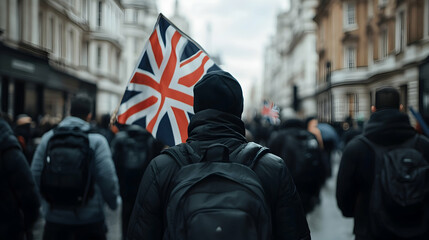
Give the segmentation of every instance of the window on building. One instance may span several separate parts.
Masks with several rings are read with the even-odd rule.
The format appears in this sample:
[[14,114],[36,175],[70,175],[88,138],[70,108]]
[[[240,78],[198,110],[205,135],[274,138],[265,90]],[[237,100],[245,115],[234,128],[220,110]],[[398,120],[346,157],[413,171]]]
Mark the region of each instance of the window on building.
[[348,93],[346,97],[347,99],[346,114],[349,114],[345,117],[350,117],[353,119],[358,111],[358,107],[357,94],[352,93]]
[[406,43],[406,31],[405,27],[406,25],[405,20],[406,22],[405,15],[405,10],[401,10],[397,15],[396,28],[397,32],[396,37],[396,46],[397,52],[400,52],[404,50]]
[[407,85],[403,85],[401,86],[400,87],[400,102],[403,106],[403,109],[406,110],[408,109],[408,87]]
[[97,20],[97,26],[100,27],[102,26],[102,21],[103,7],[103,3],[102,1],[98,1],[98,5]]
[[86,20],[88,20],[88,4],[87,0],[82,0],[81,6],[81,10],[82,18]]
[[138,53],[139,51],[138,52],[139,46],[139,38],[135,37],[137,38],[134,38],[134,51],[135,55],[140,53]]
[[426,30],[424,30],[426,38],[427,37],[429,37],[429,0],[425,0],[425,4],[424,17],[424,29]]
[[82,45],[81,52],[82,50],[81,57],[81,65],[84,66],[88,66],[88,55],[89,43],[88,41],[84,41],[83,40]]
[[73,30],[71,30],[68,32],[68,36],[67,53],[67,57],[69,61],[73,64],[74,62],[74,56],[73,52],[74,48],[74,35]]
[[43,13],[41,12],[39,12],[39,24],[38,28],[39,32],[39,46],[44,47],[46,46],[44,42],[43,41],[44,33],[43,35],[44,29]]
[[17,5],[18,9],[17,10],[17,19],[18,23],[17,24],[17,28],[18,40],[23,40],[23,36],[24,20],[24,16],[23,11],[24,13],[23,6],[23,2],[22,0],[18,0]]
[[356,3],[354,2],[345,2],[343,6],[344,20],[344,29],[356,28]]
[[388,1],[389,0],[379,0],[379,7],[382,8],[383,8],[387,5]]
[[138,11],[136,8],[133,12],[133,22],[136,23],[138,22]]
[[100,69],[101,67],[101,62],[102,58],[101,57],[102,51],[100,46],[98,46],[97,49],[97,68]]
[[382,59],[387,58],[388,54],[388,33],[387,29],[382,29],[380,35],[380,59]]
[[48,25],[47,29],[49,29],[46,31],[47,37],[47,48],[52,51],[53,50],[54,36],[55,29],[54,28],[54,21],[53,17],[50,17],[48,21]]
[[369,66],[373,65],[374,61],[374,47],[373,43],[372,38],[369,38],[368,41],[368,64]]
[[373,4],[374,6],[373,0],[369,0],[368,3],[368,19],[372,19],[374,15],[374,11]]
[[58,53],[60,57],[64,57],[64,45],[63,47],[64,39],[63,26],[61,22],[58,26],[58,43],[59,51]]
[[345,68],[350,69],[356,68],[356,47],[354,46],[346,46],[345,49],[345,57],[344,55],[345,63]]

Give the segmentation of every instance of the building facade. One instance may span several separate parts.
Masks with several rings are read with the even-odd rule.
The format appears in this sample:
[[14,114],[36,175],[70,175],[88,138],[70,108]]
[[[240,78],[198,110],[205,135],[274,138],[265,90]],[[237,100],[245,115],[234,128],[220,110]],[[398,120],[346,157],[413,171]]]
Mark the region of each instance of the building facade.
[[317,97],[318,115],[320,120],[328,122],[343,122],[347,117],[357,120],[364,120],[370,118],[370,108],[374,103],[375,91],[384,86],[393,86],[400,91],[402,103],[406,108],[410,106],[419,111],[424,115],[429,116],[428,100],[429,66],[427,57],[429,56],[429,21],[428,17],[429,9],[429,0],[367,0],[363,1],[351,0],[321,0],[315,18],[318,26],[317,35],[317,50],[319,57],[319,62],[317,78]]
[[275,103],[285,112],[296,112],[297,115],[303,117],[317,114],[317,107],[315,98],[316,88],[316,77],[318,62],[318,56],[316,50],[316,25],[313,19],[315,15],[318,2],[317,0],[301,0],[299,1],[291,1],[289,10],[278,15],[277,20],[276,33],[266,51],[264,77],[264,98],[272,100]]
[[[67,104],[73,94],[80,92],[86,92],[95,99],[95,114],[112,113],[118,105],[128,79],[128,66],[137,64],[128,61],[130,51],[125,46],[129,37],[124,31],[126,31],[124,20],[127,16],[128,10],[134,8],[139,9],[139,5],[128,4],[129,1],[109,0],[6,0],[0,2],[0,50],[1,110],[13,116],[26,112],[36,120],[45,115],[62,118],[68,113]],[[152,1],[150,5],[151,12],[156,12],[156,7]],[[148,19],[147,25],[154,25],[153,19]],[[146,22],[143,15],[140,22]],[[147,30],[142,24],[141,29]]]

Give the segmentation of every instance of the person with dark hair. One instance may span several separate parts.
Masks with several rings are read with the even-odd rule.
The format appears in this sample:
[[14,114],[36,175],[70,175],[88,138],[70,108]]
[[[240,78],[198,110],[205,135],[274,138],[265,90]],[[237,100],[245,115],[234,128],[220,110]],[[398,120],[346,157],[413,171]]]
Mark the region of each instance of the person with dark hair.
[[188,138],[186,142],[167,149],[151,161],[142,178],[128,229],[128,239],[236,239],[310,239],[310,234],[299,196],[290,173],[283,160],[259,145],[246,140],[244,123],[241,119],[243,108],[243,97],[241,87],[237,80],[228,73],[220,70],[207,73],[194,87],[194,114],[188,127]]
[[1,201],[0,208],[0,239],[9,239],[13,240],[28,239],[32,239],[32,229],[39,215],[40,200],[35,183],[28,164],[17,140],[9,124],[0,116],[0,197]]
[[102,135],[90,132],[89,122],[92,117],[92,108],[93,104],[91,98],[86,95],[78,95],[71,100],[71,116],[66,117],[57,127],[44,134],[36,150],[31,167],[35,179],[43,198],[43,212],[46,222],[42,239],[106,239],[106,231],[104,208],[105,202],[112,209],[117,209],[119,197],[119,189],[117,176],[108,143]]
[[109,144],[110,145],[115,136],[115,133],[112,131],[111,126],[111,118],[110,114],[104,114],[100,117],[100,121],[98,123],[96,130],[98,132],[105,137]]
[[429,139],[416,133],[415,129],[410,124],[408,115],[401,113],[401,108],[399,94],[395,88],[387,87],[375,91],[375,105],[371,107],[372,114],[361,135],[354,138],[348,143],[344,149],[338,173],[336,195],[338,206],[344,216],[354,218],[354,233],[357,240],[375,239],[379,240],[388,239],[429,239],[429,206],[427,178],[429,171]]
[[14,132],[21,146],[23,152],[29,164],[31,164],[31,162],[35,148],[35,145],[33,141],[33,130],[31,125],[32,123],[32,118],[26,114],[19,114],[16,118]]

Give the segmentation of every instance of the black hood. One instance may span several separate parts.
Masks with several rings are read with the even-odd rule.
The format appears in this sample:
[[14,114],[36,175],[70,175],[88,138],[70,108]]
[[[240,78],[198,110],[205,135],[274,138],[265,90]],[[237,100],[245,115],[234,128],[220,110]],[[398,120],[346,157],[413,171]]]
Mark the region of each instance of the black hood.
[[212,109],[204,110],[197,113],[191,118],[188,128],[189,138],[188,136],[187,142],[194,146],[196,144],[202,147],[201,150],[213,143],[220,143],[225,145],[232,149],[243,143],[247,142],[245,135],[245,127],[243,121],[235,115]]
[[408,115],[402,113],[398,110],[394,109],[386,109],[384,110],[380,110],[372,114],[369,120],[364,129],[364,135],[371,140],[376,143],[383,145],[392,145],[400,143],[407,139],[413,137],[416,133],[415,129],[410,125],[409,119]]
[[0,151],[2,151],[9,148],[16,147],[20,148],[19,142],[17,140],[11,128],[7,122],[5,120],[1,119],[0,120]]
[[194,112],[196,113],[208,109],[214,109],[235,115],[240,118],[243,111],[243,96],[241,87],[237,80],[229,73],[221,70],[206,73],[203,77],[193,88],[194,94]]

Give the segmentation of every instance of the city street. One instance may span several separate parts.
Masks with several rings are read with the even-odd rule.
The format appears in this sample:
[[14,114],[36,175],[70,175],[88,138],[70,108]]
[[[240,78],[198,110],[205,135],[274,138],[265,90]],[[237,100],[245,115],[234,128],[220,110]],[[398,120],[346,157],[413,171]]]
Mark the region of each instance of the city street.
[[307,216],[307,219],[311,232],[312,239],[317,240],[350,240],[354,239],[353,230],[353,219],[343,217],[337,206],[335,195],[336,185],[336,177],[341,156],[339,153],[334,153],[332,161],[333,167],[333,171],[332,169],[333,176],[328,179],[321,193],[321,204],[315,208],[315,210]]
[[[353,220],[344,218],[336,205],[335,193],[336,175],[338,168],[340,158],[340,154],[333,154],[333,175],[327,182],[321,193],[321,203],[312,213],[307,216],[308,223],[311,231],[312,239],[317,240],[351,240],[355,237],[352,233],[353,225]],[[106,208],[106,222],[108,227],[107,240],[121,240],[120,214],[120,210],[112,211]],[[43,227],[43,221],[39,220],[36,225],[34,232],[35,240],[39,240],[42,239]]]

